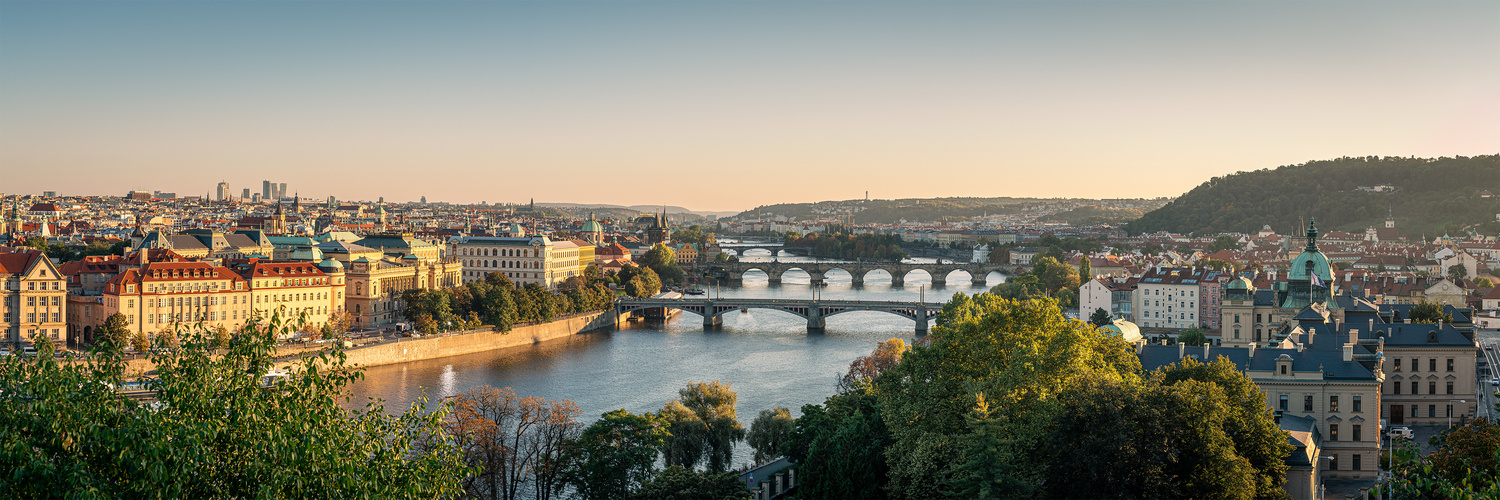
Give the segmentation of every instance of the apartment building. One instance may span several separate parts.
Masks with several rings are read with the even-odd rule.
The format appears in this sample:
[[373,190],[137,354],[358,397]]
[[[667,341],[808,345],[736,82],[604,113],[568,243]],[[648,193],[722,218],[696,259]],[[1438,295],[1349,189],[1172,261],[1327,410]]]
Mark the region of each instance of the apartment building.
[[579,244],[568,240],[554,241],[544,236],[524,237],[500,237],[464,236],[452,238],[449,243],[449,252],[463,264],[463,279],[464,283],[482,280],[490,272],[501,273],[518,285],[533,283],[550,288],[572,276],[581,276],[586,266]]
[[[187,326],[202,323],[204,327],[237,329],[253,316],[248,282],[230,269],[205,262],[151,262],[134,269],[128,269],[107,282],[99,303],[102,313],[93,315],[98,323],[115,313],[124,314],[132,332],[144,332],[151,336],[175,326]],[[85,337],[92,338],[93,334],[91,325],[84,328]]]
[[1179,268],[1157,267],[1146,271],[1138,281],[1133,308],[1137,316],[1136,323],[1143,327],[1183,329],[1200,325],[1200,306],[1203,299],[1200,289],[1200,283],[1209,271],[1195,268]]
[[3,320],[4,331],[0,344],[15,347],[31,344],[35,336],[45,336],[54,342],[63,343],[68,342],[65,313],[67,288],[64,277],[41,251],[22,250],[17,252],[0,254],[0,281],[4,281],[0,293],[0,316]]
[[315,331],[327,324],[332,316],[345,308],[345,274],[341,263],[329,259],[319,263],[249,259],[229,263],[228,267],[249,283],[251,304],[256,318],[267,320],[274,316],[280,318],[284,324],[302,324],[302,331]]

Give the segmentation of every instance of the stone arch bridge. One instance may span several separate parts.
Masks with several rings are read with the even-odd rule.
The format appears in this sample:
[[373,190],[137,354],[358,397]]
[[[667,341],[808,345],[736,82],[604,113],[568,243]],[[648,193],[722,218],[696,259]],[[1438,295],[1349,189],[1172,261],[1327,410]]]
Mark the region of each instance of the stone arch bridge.
[[746,272],[754,270],[765,272],[772,283],[779,283],[786,272],[798,269],[809,274],[813,284],[824,284],[827,273],[837,270],[848,272],[852,276],[853,284],[862,284],[870,272],[884,271],[890,274],[893,286],[902,286],[910,272],[921,270],[931,275],[934,284],[946,283],[950,274],[956,271],[963,271],[969,274],[970,283],[984,286],[991,271],[1007,275],[1016,275],[1020,266],[982,263],[954,263],[950,264],[926,263],[863,262],[714,262],[698,264],[695,269],[704,275],[730,281],[741,281]]

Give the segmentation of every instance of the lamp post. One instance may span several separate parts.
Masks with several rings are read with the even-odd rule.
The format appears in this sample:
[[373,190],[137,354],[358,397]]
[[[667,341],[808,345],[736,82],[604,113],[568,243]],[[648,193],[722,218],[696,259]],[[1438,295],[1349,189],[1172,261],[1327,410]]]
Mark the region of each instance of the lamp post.
[[1453,411],[1451,403],[1456,402],[1462,403],[1466,403],[1466,400],[1459,399],[1461,400],[1449,400],[1448,411],[1447,410],[1448,418],[1448,425],[1451,430],[1452,424],[1452,417]]

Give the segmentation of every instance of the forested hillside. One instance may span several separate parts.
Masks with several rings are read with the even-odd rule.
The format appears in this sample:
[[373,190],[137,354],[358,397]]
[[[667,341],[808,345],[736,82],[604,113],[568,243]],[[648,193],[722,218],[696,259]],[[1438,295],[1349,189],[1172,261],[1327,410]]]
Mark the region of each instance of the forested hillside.
[[[1500,231],[1495,215],[1500,212],[1500,196],[1481,197],[1481,191],[1500,192],[1500,155],[1431,159],[1383,157],[1342,158],[1234,174],[1213,178],[1166,205],[1126,225],[1131,234],[1162,231],[1201,235],[1225,232],[1253,232],[1268,224],[1283,234],[1296,231],[1301,219],[1315,218],[1321,229],[1353,232],[1383,225],[1388,213],[1394,215],[1398,229],[1415,238],[1445,234],[1458,235],[1469,229],[1492,235]],[[1393,192],[1374,192],[1359,187],[1394,186]]]

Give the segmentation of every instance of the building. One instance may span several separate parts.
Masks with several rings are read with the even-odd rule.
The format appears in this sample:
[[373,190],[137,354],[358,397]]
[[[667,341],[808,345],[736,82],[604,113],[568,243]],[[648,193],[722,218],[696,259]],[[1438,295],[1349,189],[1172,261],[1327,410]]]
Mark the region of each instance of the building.
[[1381,344],[1363,342],[1358,334],[1333,323],[1326,309],[1310,305],[1296,315],[1297,323],[1291,335],[1270,347],[1203,347],[1148,345],[1139,347],[1139,355],[1146,370],[1156,370],[1189,357],[1207,361],[1222,357],[1232,362],[1265,392],[1267,407],[1280,415],[1311,418],[1321,436],[1319,456],[1332,458],[1320,461],[1318,477],[1326,478],[1373,480],[1378,473],[1377,462],[1380,450],[1382,400],[1381,390],[1385,377],[1379,364]]
[[1291,261],[1285,281],[1272,282],[1268,289],[1260,289],[1249,279],[1243,276],[1232,279],[1224,285],[1220,305],[1221,342],[1227,346],[1243,346],[1253,342],[1273,342],[1281,340],[1274,335],[1288,330],[1295,315],[1303,308],[1315,303],[1324,304],[1337,322],[1344,320],[1342,306],[1334,299],[1335,285],[1329,260],[1317,247],[1317,230],[1314,221],[1307,230],[1307,245],[1300,254]]
[[246,280],[227,268],[204,262],[149,262],[138,268],[128,269],[109,281],[101,297],[101,314],[93,315],[96,323],[85,327],[82,334],[91,343],[94,337],[93,327],[114,313],[125,314],[131,332],[143,332],[152,337],[166,329],[201,324],[207,328],[237,329],[252,317],[250,291]]
[[[388,232],[369,235],[344,246],[344,252],[326,252],[325,257],[339,262],[345,274],[345,309],[350,315],[355,328],[377,328],[405,320],[404,313],[405,305],[400,298],[405,291],[413,289],[432,289],[458,286],[463,283],[464,275],[462,260],[450,257],[445,258],[441,247],[414,237],[411,233]],[[375,249],[378,255],[372,259],[369,255],[368,249]],[[352,259],[347,262],[337,260],[342,258]]]
[[1478,409],[1476,350],[1473,340],[1450,324],[1382,324],[1377,320],[1360,329],[1362,339],[1383,341],[1385,355],[1383,369],[1389,379],[1382,392],[1385,403],[1381,414],[1393,425],[1443,425],[1462,416],[1475,417]]
[[1137,323],[1144,327],[1155,328],[1184,329],[1200,325],[1200,306],[1203,299],[1200,290],[1200,283],[1211,271],[1204,269],[1155,267],[1143,274],[1137,284],[1134,303],[1134,310],[1137,316]]
[[228,263],[228,267],[249,283],[251,302],[255,317],[266,320],[275,316],[283,320],[283,325],[300,323],[305,326],[300,331],[315,331],[326,325],[333,316],[344,308],[345,274],[341,263],[329,260],[324,263],[280,261],[264,261],[256,258]]
[[217,184],[217,201],[229,201],[232,192],[227,182],[221,182]]
[[35,336],[42,335],[57,343],[68,343],[65,314],[67,287],[63,275],[41,251],[26,251],[0,254],[0,279],[5,283],[0,293],[0,315],[4,320],[3,344],[15,347],[31,344]]
[[602,244],[603,238],[603,227],[595,218],[594,214],[590,213],[588,220],[584,222],[580,228],[583,237],[582,239],[593,246],[598,246]]
[[582,261],[581,247],[588,247],[592,252],[592,245],[580,245],[572,241],[553,241],[545,236],[523,237],[502,237],[464,236],[450,239],[448,251],[463,263],[463,282],[481,281],[488,274],[494,272],[501,273],[518,285],[536,284],[550,288],[572,276],[581,276],[587,265]]

